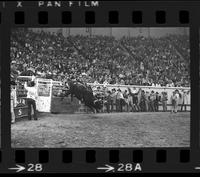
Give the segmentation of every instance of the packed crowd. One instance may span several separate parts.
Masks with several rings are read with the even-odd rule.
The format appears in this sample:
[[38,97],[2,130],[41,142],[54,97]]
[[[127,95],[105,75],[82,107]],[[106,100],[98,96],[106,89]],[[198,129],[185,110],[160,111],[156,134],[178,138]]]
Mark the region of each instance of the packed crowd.
[[65,81],[70,78],[76,78],[80,80],[86,77],[86,82],[92,83],[109,84],[134,85],[165,86],[173,86],[177,87],[182,86],[190,86],[189,69],[189,64],[190,60],[189,53],[189,37],[182,35],[169,35],[165,37],[157,38],[133,37],[125,37],[118,39],[108,36],[81,36],[83,35],[70,36],[66,38],[59,33],[54,34],[42,31],[37,33],[30,30],[21,28],[12,31],[11,40],[11,76],[14,78],[20,75],[33,75],[60,81]]

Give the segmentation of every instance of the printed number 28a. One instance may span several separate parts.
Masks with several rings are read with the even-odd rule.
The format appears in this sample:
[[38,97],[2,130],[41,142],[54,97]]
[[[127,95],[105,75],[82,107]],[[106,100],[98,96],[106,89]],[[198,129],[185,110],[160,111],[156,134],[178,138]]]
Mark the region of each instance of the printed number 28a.
[[43,170],[42,164],[28,164],[28,168],[27,171],[32,172],[39,172]]

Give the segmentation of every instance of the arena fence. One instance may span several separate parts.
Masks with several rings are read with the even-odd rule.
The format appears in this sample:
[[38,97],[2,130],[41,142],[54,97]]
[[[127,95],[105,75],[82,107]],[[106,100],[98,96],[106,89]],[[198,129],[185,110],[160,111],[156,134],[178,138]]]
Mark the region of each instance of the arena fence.
[[[58,96],[62,89],[62,82],[56,81],[54,81],[51,79],[36,78],[36,83],[37,95],[36,106],[38,111],[41,112],[55,112],[76,113],[79,108],[83,108],[83,105],[75,98],[73,102],[71,102],[70,98],[66,98],[65,100]],[[93,89],[94,90],[98,87],[103,90],[103,88],[107,90],[112,90],[114,87],[117,91],[117,89],[121,89],[123,91],[130,89],[136,88],[137,91],[140,88],[146,92],[147,91],[151,92],[152,90],[161,94],[161,92],[167,92],[168,97],[167,106],[168,111],[172,110],[171,109],[171,101],[170,97],[171,97],[173,91],[178,90],[182,94],[184,90],[188,93],[187,95],[186,110],[190,112],[191,96],[190,87],[159,87],[149,86],[127,85],[113,85],[109,84],[107,85],[101,84],[96,84],[90,83],[87,85],[90,85]],[[15,109],[15,113],[20,115],[16,117],[22,117],[26,115],[27,117],[27,106],[25,105],[23,106],[16,106]],[[19,82],[23,82],[34,79],[32,78],[34,77],[29,76],[21,76],[18,78]],[[179,100],[179,110],[181,109],[181,105],[183,101],[183,100],[182,96]],[[159,107],[159,111],[162,111],[162,105],[160,102]],[[19,99],[20,101],[18,102],[23,102],[24,95]],[[106,111],[106,107],[104,104],[103,111],[104,112]],[[61,110],[65,110],[66,111],[61,111]],[[113,106],[116,107],[116,105]]]

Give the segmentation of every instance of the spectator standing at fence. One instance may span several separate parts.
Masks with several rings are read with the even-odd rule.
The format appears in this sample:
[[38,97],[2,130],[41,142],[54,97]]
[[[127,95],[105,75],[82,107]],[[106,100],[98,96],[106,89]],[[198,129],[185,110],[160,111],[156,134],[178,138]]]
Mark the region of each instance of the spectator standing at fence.
[[[114,88],[112,89],[111,98],[111,112],[113,112],[114,108],[114,104],[116,108],[116,89]],[[115,110],[116,112],[117,107]]]
[[129,92],[129,100],[130,98],[129,104],[132,108],[133,111],[139,111],[138,102],[138,94],[135,88],[134,87],[132,92],[130,88],[128,88]]
[[129,111],[134,112],[133,101],[133,94],[130,89],[130,88],[127,89],[129,90],[128,94],[127,103],[128,101],[127,105],[128,103],[127,107],[128,105],[128,112],[131,112]]
[[167,103],[168,97],[166,92],[162,92],[161,99],[162,104],[163,108],[163,111],[166,112],[167,110]]
[[142,89],[140,87],[139,90],[137,94],[137,98],[138,102],[137,100],[137,106],[139,109],[140,112],[141,110],[141,101]]
[[172,112],[177,113],[178,107],[178,103],[179,95],[177,91],[178,90],[175,90],[172,95],[171,98],[172,108],[171,112],[174,113]]
[[140,111],[140,107],[138,105],[138,97],[137,93],[136,93],[132,95],[133,99],[133,105],[134,111],[140,112],[138,111]]
[[119,112],[119,106],[120,102],[119,104],[120,100],[119,93],[119,89],[117,89],[116,94],[116,112]]
[[155,99],[155,94],[153,90],[152,89],[150,96],[150,111],[153,112],[155,111],[155,107],[154,104],[156,97]]
[[26,100],[27,98],[28,112],[28,119],[31,120],[31,115],[32,109],[33,107],[33,112],[34,120],[38,120],[37,115],[36,101],[37,93],[35,85],[35,83],[36,82],[32,81],[28,83],[30,84],[28,86],[27,82],[25,82],[24,87],[27,91],[27,96]]
[[144,112],[146,111],[146,106],[145,101],[146,103],[146,97],[145,92],[146,91],[142,90],[141,95],[140,105],[141,111],[145,111]]
[[118,88],[117,97],[117,111],[119,112],[123,112],[123,107],[124,99],[123,95],[120,88],[119,90]]
[[120,97],[120,105],[119,109],[120,107],[120,112],[123,112],[123,107],[125,104],[125,100],[122,92],[120,88],[120,95],[119,93]]
[[171,113],[175,112],[175,91],[173,91],[171,98],[171,102],[172,106]]
[[106,104],[105,102],[106,106],[107,113],[110,113],[111,99],[111,92],[109,89],[106,94]]
[[159,108],[159,100],[160,102],[159,97],[159,93],[157,92],[156,91],[154,103],[155,112],[158,112]]
[[123,94],[125,106],[126,108],[127,113],[129,109],[128,107],[129,107],[128,103],[129,105],[128,100],[128,91],[126,89]]
[[11,83],[11,99],[10,97],[11,100],[10,105],[11,103],[10,107],[11,105],[11,123],[15,123],[15,117],[14,108],[16,104],[17,99],[15,98],[17,98],[16,95],[16,87],[15,89],[16,84],[13,80]]
[[184,107],[184,111],[187,111],[188,97],[188,92],[185,90],[184,89],[182,96],[182,102],[181,107],[181,111],[183,111],[183,107]]
[[146,96],[145,102],[146,106],[146,111],[149,111],[149,98],[150,96],[149,91],[146,91],[145,97]]
[[179,102],[180,96],[180,94],[178,90],[176,88],[175,93],[175,97],[176,95],[175,99],[176,97],[175,102],[175,113],[177,113],[178,109]]
[[[133,103],[133,99],[134,93],[130,90],[132,89],[128,88],[128,112],[131,112],[129,111],[134,112],[135,111]],[[130,108],[131,108],[131,109],[130,110]]]

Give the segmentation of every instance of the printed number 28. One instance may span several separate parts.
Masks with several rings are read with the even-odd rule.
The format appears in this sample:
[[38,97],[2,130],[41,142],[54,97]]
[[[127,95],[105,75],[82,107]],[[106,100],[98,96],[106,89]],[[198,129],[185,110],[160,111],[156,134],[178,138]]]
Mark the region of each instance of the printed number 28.
[[34,171],[39,172],[43,170],[42,165],[43,164],[28,164],[28,168],[27,171],[32,172],[36,172]]
[[119,171],[132,171],[133,169],[133,167],[131,163],[123,164],[122,163],[118,164],[119,168],[116,170]]

